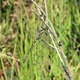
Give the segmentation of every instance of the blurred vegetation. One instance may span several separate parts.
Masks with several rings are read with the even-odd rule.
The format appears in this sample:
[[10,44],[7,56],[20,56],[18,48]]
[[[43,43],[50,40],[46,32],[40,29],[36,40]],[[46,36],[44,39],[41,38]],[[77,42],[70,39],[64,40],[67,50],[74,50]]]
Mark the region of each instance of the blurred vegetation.
[[[37,31],[41,28],[43,24],[35,15],[32,11],[33,10],[37,11],[34,4],[29,0],[0,0],[0,70],[2,70],[2,71],[0,75],[0,80],[41,80],[67,80],[66,74],[65,73],[62,68],[60,61],[57,54],[56,55],[56,51],[49,47],[41,41],[37,41],[29,55],[25,63],[23,63],[23,58],[24,56],[28,51],[31,46],[37,35]],[[55,29],[58,36],[62,42],[63,48],[66,56],[67,56],[70,67],[73,73],[73,79],[76,80],[80,80],[80,0],[47,0],[48,13],[49,17],[49,18],[53,24],[53,26]],[[43,9],[44,11],[44,5],[43,0],[35,0]],[[51,42],[49,38],[49,36],[45,36],[43,33],[42,38],[50,43]],[[8,56],[13,57],[20,60],[20,64],[16,61],[15,63],[15,60],[9,58]],[[5,54],[6,56],[6,57],[4,56]]]

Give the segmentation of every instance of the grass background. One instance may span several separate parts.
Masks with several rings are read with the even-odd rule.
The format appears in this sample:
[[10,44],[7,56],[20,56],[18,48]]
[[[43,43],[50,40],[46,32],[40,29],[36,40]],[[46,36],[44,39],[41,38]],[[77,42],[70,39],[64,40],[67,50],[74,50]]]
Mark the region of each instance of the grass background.
[[[49,47],[41,41],[40,40],[35,43],[37,44],[34,45],[32,50],[31,50],[25,63],[23,63],[23,58],[25,54],[26,54],[33,43],[37,35],[37,30],[40,29],[43,24],[35,15],[31,10],[37,10],[32,2],[27,0],[0,0],[1,1],[0,4],[0,54],[5,55],[7,55],[6,57],[0,56],[0,68],[6,80],[11,80],[9,79],[16,80],[67,80],[66,74],[65,73],[62,68],[58,55],[57,55],[55,50]],[[80,0],[47,0],[48,14],[49,18],[53,24],[54,27],[59,37],[62,42],[64,51],[66,56],[67,56],[70,67],[73,73],[73,79],[76,80],[80,80]],[[16,60],[11,60],[8,56],[15,57],[16,59],[20,59],[20,66],[18,65],[19,70],[16,70],[16,66],[17,62],[14,61]],[[43,0],[36,0],[36,1],[44,10],[44,7]],[[50,41],[48,34],[46,37],[43,33],[42,38],[50,43],[51,43],[51,39]],[[16,76],[14,75],[15,73],[16,75]],[[3,79],[1,78],[0,78],[1,80]]]

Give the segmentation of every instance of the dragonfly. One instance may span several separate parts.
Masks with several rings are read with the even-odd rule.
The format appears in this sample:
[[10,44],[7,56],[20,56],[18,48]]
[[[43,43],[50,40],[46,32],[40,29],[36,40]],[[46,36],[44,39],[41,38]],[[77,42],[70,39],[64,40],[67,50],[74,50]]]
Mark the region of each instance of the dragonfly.
[[36,32],[32,32],[35,33],[37,32],[37,34],[36,38],[33,42],[27,53],[26,55],[25,53],[23,60],[23,64],[27,59],[28,55],[29,54],[36,43],[36,42],[40,40],[43,33],[46,33],[44,34],[49,35],[45,32],[49,30],[45,27],[41,27],[41,29],[37,29],[37,31]]

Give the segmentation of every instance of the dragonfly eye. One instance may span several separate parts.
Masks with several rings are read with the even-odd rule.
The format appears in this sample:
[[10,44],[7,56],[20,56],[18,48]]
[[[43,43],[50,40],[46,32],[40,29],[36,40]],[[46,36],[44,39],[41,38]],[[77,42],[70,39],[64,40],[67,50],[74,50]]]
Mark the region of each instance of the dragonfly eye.
[[58,43],[59,46],[62,46],[62,42],[60,40]]

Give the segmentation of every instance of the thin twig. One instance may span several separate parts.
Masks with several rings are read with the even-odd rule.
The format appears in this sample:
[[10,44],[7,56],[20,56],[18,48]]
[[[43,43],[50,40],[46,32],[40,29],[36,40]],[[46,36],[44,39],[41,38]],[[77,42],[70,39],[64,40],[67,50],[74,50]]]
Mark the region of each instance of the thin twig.
[[[40,9],[39,11],[43,12],[44,16],[46,17],[46,21],[43,20],[35,11],[33,11],[38,16],[40,20],[42,20],[44,23],[45,24],[51,34],[49,34],[51,38],[52,42],[55,48],[56,51],[57,51],[58,56],[59,56],[60,60],[61,61],[63,68],[69,78],[69,80],[72,80],[71,76],[70,71],[68,67],[68,61],[67,61],[67,57],[65,55],[63,51],[60,46],[60,49],[61,49],[59,53],[59,50],[58,50],[56,45],[51,34],[53,34],[53,36],[55,36],[56,39],[58,43],[60,42],[59,38],[57,37],[57,35],[53,27],[53,25],[52,25],[51,21],[48,19],[47,5],[46,5],[46,0],[44,0],[44,3],[45,3],[45,10],[46,10],[46,13],[42,9],[40,6],[37,5],[37,3],[35,1],[32,0],[34,4],[36,5],[36,7]],[[61,59],[60,52],[63,58],[63,60],[62,60],[62,58]],[[64,68],[65,66],[64,65],[66,64],[66,68]],[[52,27],[51,29],[50,26]],[[48,22],[50,23],[48,24]],[[50,24],[50,26],[49,25]],[[50,45],[48,44],[50,46]],[[63,60],[65,60],[63,61]],[[64,63],[65,62],[65,64]]]

